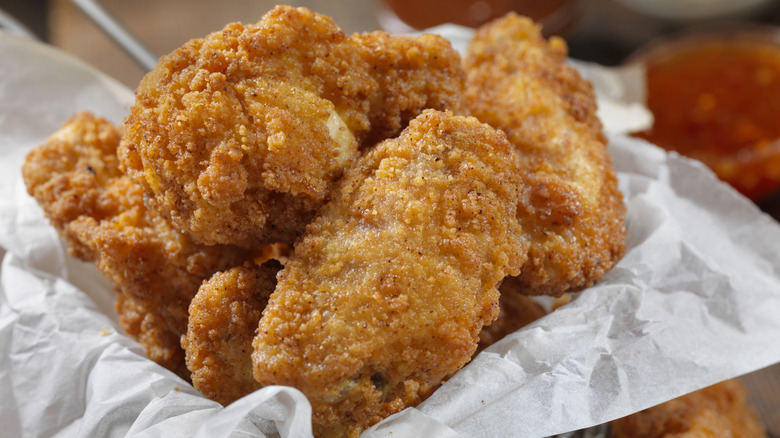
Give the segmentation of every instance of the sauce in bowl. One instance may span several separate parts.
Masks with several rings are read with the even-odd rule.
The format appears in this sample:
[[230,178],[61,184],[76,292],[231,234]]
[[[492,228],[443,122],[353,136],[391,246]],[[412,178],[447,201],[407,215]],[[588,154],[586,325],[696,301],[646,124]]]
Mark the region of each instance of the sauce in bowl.
[[662,147],[699,160],[707,165],[722,179],[753,200],[762,199],[780,189],[780,46],[773,32],[725,33],[706,36],[695,35],[658,46],[638,58],[646,66],[647,104],[655,119],[651,128],[635,134]]

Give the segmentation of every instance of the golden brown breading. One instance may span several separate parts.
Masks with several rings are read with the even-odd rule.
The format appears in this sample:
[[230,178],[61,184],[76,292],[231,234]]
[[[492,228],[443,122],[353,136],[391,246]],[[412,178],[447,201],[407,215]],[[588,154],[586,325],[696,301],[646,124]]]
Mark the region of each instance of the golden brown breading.
[[371,132],[362,143],[372,146],[379,141],[397,136],[410,120],[417,116],[425,109],[447,109],[457,114],[463,114],[467,112],[465,100],[465,72],[461,65],[461,59],[448,40],[438,35],[427,34],[417,37],[390,35],[382,31],[351,35],[350,42],[371,68],[371,75],[378,83],[377,93],[372,97],[369,117]]
[[762,438],[767,436],[757,414],[747,402],[747,392],[742,382],[737,379],[731,379],[683,396],[617,420],[611,422],[612,438],[697,438],[701,437],[748,438]]
[[508,280],[527,293],[555,295],[584,288],[599,280],[623,255],[625,242],[624,206],[599,120],[596,115],[596,105],[591,85],[566,63],[566,44],[557,37],[545,42],[538,27],[531,20],[512,14],[479,28],[464,59],[467,74],[467,101],[472,114],[482,121],[505,131],[524,162],[525,199],[517,216],[531,243],[529,258],[519,277]]
[[400,137],[380,143],[346,173],[337,190],[296,244],[260,322],[253,353],[254,377],[263,385],[292,385],[306,394],[313,407],[315,432],[322,435],[356,433],[382,415],[383,405],[394,404],[396,411],[405,400],[420,401],[415,391],[426,393],[469,360],[476,348],[480,330],[497,316],[499,295],[496,286],[506,273],[516,273],[524,260],[524,246],[515,212],[519,200],[518,163],[503,133],[469,118],[428,110],[412,121]]
[[[376,36],[349,37],[329,18],[302,8],[279,6],[267,13],[257,25],[232,24],[202,39],[194,39],[164,58],[143,80],[136,91],[136,102],[126,120],[127,129],[119,155],[129,174],[151,194],[151,205],[172,220],[174,225],[204,244],[233,244],[251,247],[277,242],[292,243],[325,200],[335,181],[357,155],[358,142],[371,136],[372,124],[384,135],[401,130],[400,122],[413,116],[426,105],[444,109],[454,106],[463,107],[463,90],[465,77],[456,52],[440,38],[426,38],[416,42]],[[371,41],[370,51],[355,41]],[[433,70],[444,68],[440,75]]]
[[[40,204],[47,217],[68,242],[71,254],[84,260],[95,262],[100,269],[132,303],[118,303],[116,308],[155,313],[145,320],[142,337],[138,338],[153,358],[166,357],[171,355],[151,353],[156,349],[169,349],[169,339],[161,339],[154,345],[152,333],[172,333],[177,337],[185,333],[187,322],[187,307],[202,281],[217,271],[243,263],[245,251],[232,247],[199,245],[172,227],[168,221],[145,207],[142,188],[119,170],[116,152],[120,134],[110,122],[88,113],[79,113],[67,122],[43,144],[29,153],[21,171],[28,191]],[[124,316],[120,312],[120,321],[130,334],[142,332],[130,327],[138,316]],[[165,325],[154,330],[149,324]],[[171,363],[165,358],[163,365]]]
[[82,216],[92,217],[98,220],[114,216],[142,202],[143,191],[129,180],[121,178],[115,151],[121,135],[114,125],[89,113],[83,112],[75,115],[47,139],[46,144],[30,151],[22,168],[22,175],[28,191],[37,201],[54,227],[68,240],[70,252],[83,260],[95,261],[95,254],[66,231],[70,223]]
[[115,306],[115,310],[119,318],[120,325],[125,332],[143,346],[148,357],[155,362],[186,379],[189,373],[185,363],[185,356],[180,339],[181,334],[170,329],[163,319],[162,315],[155,307],[156,303],[149,300],[136,299],[131,296],[119,293]]
[[282,268],[278,262],[270,261],[260,266],[250,263],[216,274],[202,285],[190,306],[188,330],[181,340],[181,344],[185,351],[187,366],[192,373],[192,384],[210,399],[226,405],[262,387],[254,379],[251,359],[252,343],[261,315],[276,284],[276,273]]

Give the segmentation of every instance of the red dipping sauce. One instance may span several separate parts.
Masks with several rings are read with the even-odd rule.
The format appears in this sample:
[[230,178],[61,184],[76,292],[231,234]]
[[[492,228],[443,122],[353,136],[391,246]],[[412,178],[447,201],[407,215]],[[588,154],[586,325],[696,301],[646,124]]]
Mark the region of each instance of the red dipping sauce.
[[687,37],[658,47],[640,57],[647,69],[647,105],[655,119],[652,127],[635,135],[646,139],[662,147],[699,160],[706,164],[722,179],[753,200],[760,200],[780,189],[780,44],[775,39],[777,34],[766,32],[741,32],[718,35]]

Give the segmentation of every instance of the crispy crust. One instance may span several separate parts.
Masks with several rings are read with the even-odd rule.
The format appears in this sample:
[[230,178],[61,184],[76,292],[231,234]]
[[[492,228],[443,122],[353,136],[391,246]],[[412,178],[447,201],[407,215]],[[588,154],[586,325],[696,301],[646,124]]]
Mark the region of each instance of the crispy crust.
[[155,309],[154,304],[149,300],[138,299],[130,295],[119,293],[115,305],[115,310],[119,318],[120,325],[125,332],[143,346],[148,357],[155,362],[188,380],[189,371],[186,367],[184,353],[180,341],[181,334],[170,329],[161,313]]
[[281,267],[277,262],[271,261],[259,266],[250,263],[216,274],[202,285],[189,307],[189,321],[187,333],[180,341],[185,351],[187,367],[192,373],[192,384],[207,397],[226,405],[260,388],[260,384],[254,380],[251,360],[252,342],[263,310],[276,285],[275,275]]

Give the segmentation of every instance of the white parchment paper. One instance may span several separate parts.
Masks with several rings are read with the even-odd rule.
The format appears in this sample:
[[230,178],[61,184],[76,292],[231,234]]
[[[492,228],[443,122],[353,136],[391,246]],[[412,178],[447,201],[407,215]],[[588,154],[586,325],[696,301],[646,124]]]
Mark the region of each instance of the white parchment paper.
[[[613,134],[609,145],[628,207],[628,250],[622,261],[596,286],[581,293],[573,302],[487,349],[418,407],[390,417],[364,434],[370,437],[393,436],[480,437],[499,436],[542,437],[600,424],[708,385],[780,362],[780,226],[697,163],[665,152],[644,142]],[[254,393],[225,408],[204,398],[188,384],[145,358],[141,347],[120,332],[112,308],[114,292],[93,266],[71,259],[36,204],[26,193],[19,172],[25,155],[77,111],[88,109],[119,123],[133,98],[128,90],[53,49],[0,32],[0,324],[0,425],[3,436],[70,437],[100,436],[235,437],[257,436],[310,437],[310,408],[303,395],[292,388],[270,387]]]

